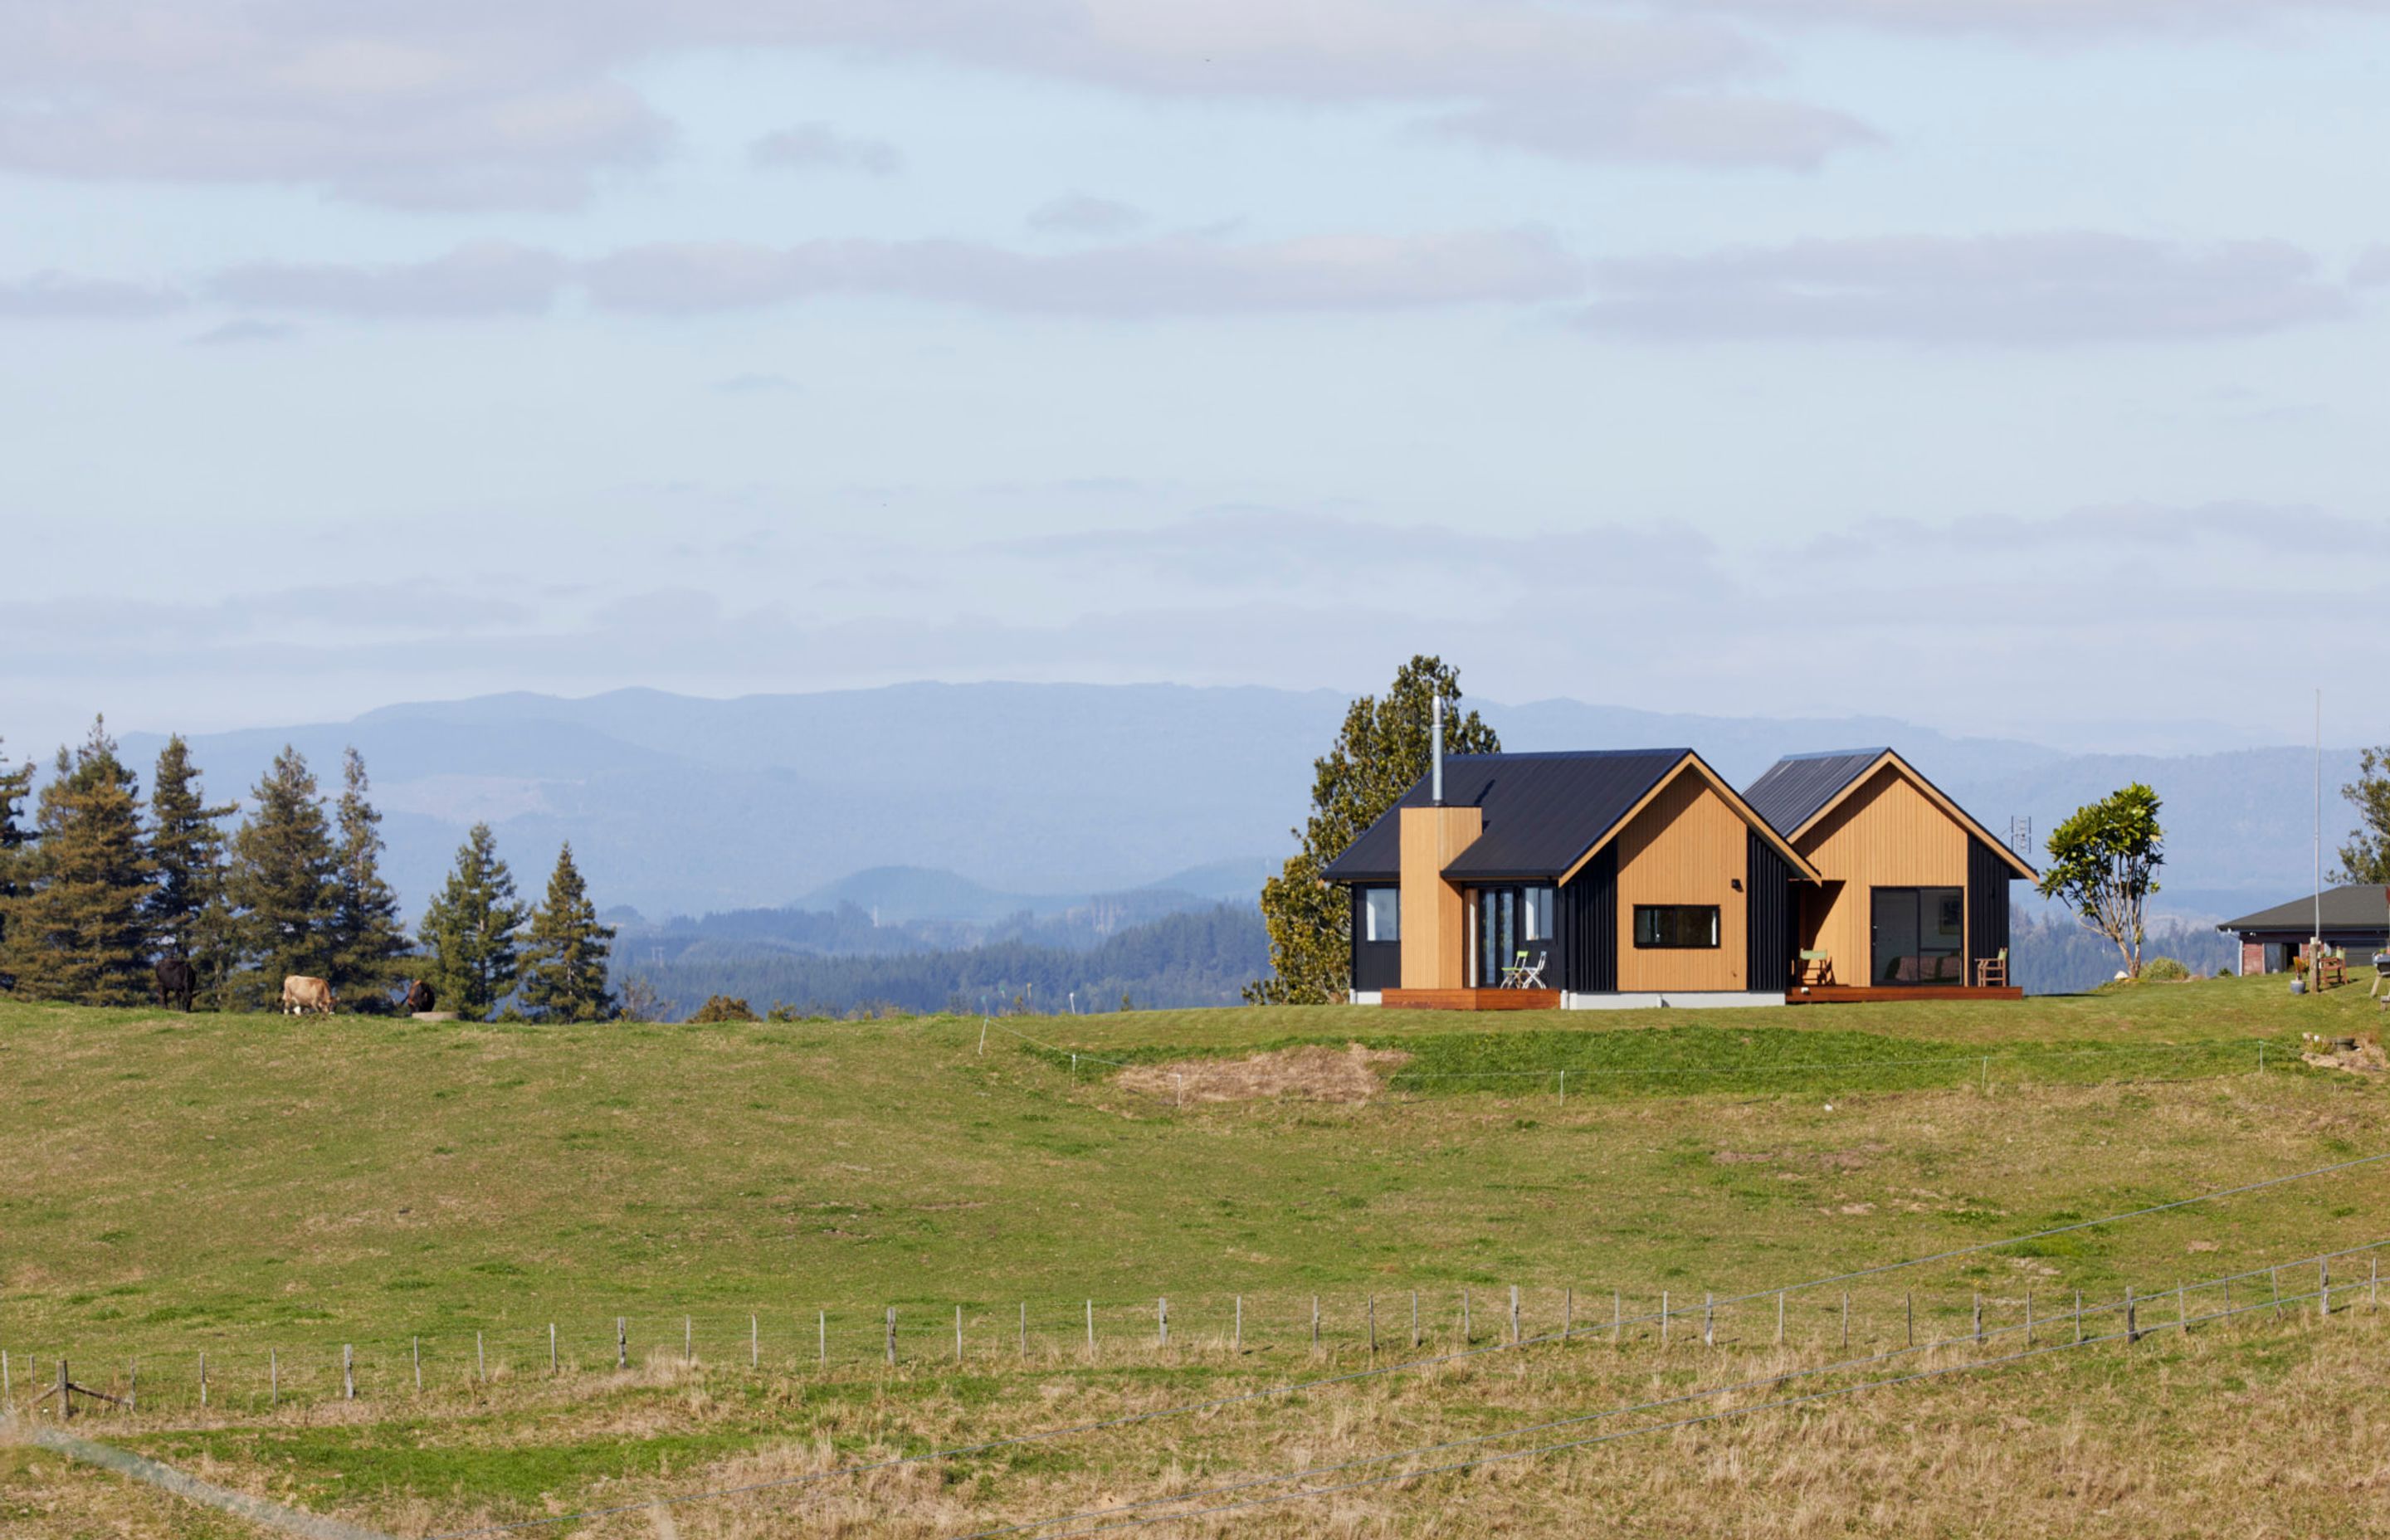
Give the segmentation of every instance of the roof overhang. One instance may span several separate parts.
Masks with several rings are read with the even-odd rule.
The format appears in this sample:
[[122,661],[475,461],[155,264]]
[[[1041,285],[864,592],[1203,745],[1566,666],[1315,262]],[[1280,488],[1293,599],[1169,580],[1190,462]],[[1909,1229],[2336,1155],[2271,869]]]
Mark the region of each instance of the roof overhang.
[[1650,789],[1586,850],[1579,853],[1556,880],[1562,885],[1571,880],[1604,848],[1613,843],[1663,792],[1689,773],[1702,778],[1756,833],[1789,863],[1796,876],[1812,882],[1823,881],[1822,874],[1788,839],[1761,817],[1731,786],[1694,752],[1689,752],[1673,767],[1662,775]]
[[2017,878],[2037,881],[2040,874],[2012,851],[2005,841],[1996,837],[1895,751],[1887,750],[1789,835],[1795,842],[1805,838],[1887,767],[1893,768],[1939,809],[1998,855]]

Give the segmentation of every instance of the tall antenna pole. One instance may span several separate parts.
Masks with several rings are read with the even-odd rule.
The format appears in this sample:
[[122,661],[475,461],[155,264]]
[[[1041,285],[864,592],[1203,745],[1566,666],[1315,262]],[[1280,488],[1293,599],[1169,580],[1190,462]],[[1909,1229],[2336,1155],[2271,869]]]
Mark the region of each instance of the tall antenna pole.
[[2321,691],[2319,686],[2316,691],[2315,852],[2315,927],[2310,950],[2309,989],[2316,988],[2317,969],[2321,954],[2321,928],[2320,905],[2322,890],[2321,839],[2321,817],[2323,789],[2321,721]]

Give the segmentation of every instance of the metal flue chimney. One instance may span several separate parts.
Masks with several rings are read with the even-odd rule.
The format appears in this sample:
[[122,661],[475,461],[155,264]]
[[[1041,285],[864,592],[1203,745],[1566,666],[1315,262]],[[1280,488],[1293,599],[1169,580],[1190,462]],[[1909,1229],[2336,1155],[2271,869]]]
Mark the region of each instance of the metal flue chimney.
[[1433,698],[1432,715],[1432,764],[1431,777],[1432,805],[1442,806],[1444,799],[1444,703],[1439,694]]

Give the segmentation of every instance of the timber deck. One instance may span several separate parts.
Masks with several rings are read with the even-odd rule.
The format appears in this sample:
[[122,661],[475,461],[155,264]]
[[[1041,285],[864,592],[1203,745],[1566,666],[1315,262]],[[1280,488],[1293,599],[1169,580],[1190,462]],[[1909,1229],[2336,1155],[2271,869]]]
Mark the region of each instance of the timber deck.
[[2013,1002],[2024,999],[2024,990],[2016,987],[1971,987],[1954,984],[1874,987],[1838,985],[1792,986],[1786,994],[1788,1005],[1833,1005],[1926,1001]]
[[1484,988],[1443,989],[1396,989],[1383,990],[1381,1002],[1384,1007],[1461,1011],[1551,1010],[1561,1007],[1561,992],[1557,990]]

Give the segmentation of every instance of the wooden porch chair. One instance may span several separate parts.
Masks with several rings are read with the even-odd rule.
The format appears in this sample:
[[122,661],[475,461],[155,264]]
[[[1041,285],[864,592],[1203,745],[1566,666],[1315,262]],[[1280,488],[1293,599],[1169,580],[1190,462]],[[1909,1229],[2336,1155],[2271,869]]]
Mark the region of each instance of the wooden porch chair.
[[1979,988],[1995,987],[2009,987],[2009,949],[2004,947],[1993,957],[1977,959],[1975,985]]
[[1832,961],[1830,952],[1823,950],[1801,949],[1795,956],[1795,982],[1804,988],[1812,985],[1831,985],[1834,982]]

